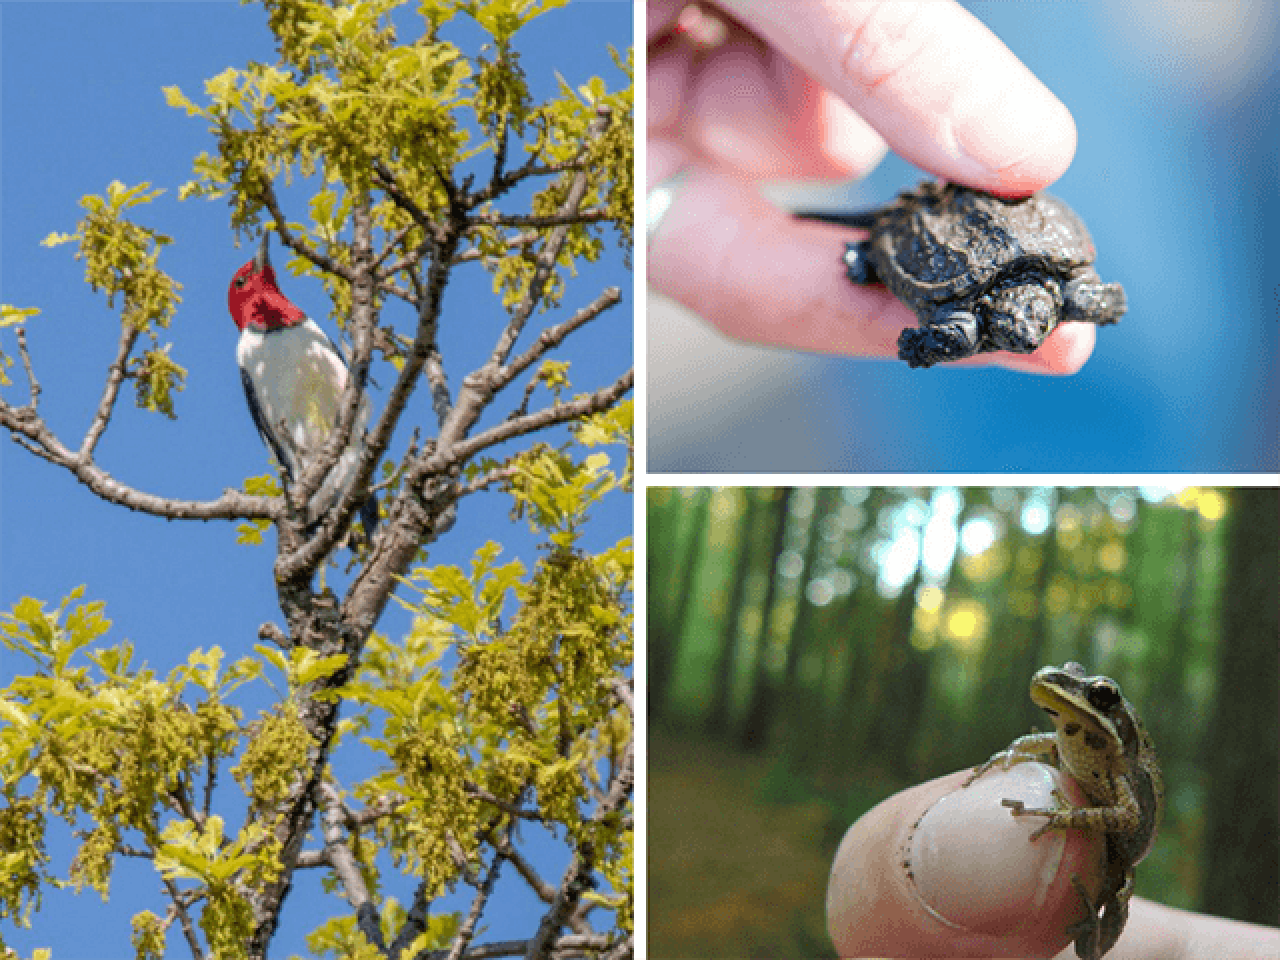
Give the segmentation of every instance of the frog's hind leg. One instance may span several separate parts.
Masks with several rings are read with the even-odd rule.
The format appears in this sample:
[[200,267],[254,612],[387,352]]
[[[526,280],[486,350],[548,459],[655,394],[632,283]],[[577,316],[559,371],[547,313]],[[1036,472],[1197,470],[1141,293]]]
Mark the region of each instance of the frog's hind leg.
[[1082,960],[1099,960],[1105,951],[1100,944],[1102,931],[1097,912],[1098,908],[1088,894],[1078,876],[1072,875],[1070,879],[1073,887],[1085,905],[1086,914],[1082,920],[1066,929],[1067,934],[1073,939],[1077,955]]
[[1108,952],[1117,941],[1127,922],[1129,902],[1132,896],[1134,883],[1133,871],[1129,870],[1123,883],[1113,898],[1103,898],[1104,907],[1100,921],[1099,946],[1099,957]]
[[870,241],[846,242],[846,250],[843,259],[849,281],[856,285],[867,285],[880,282],[877,274],[869,258],[870,248]]
[[899,358],[912,367],[928,367],[942,361],[958,360],[972,355],[980,350],[979,322],[974,314],[964,311],[948,311],[944,308],[936,313],[932,319],[919,328],[909,328],[902,331],[898,341]]

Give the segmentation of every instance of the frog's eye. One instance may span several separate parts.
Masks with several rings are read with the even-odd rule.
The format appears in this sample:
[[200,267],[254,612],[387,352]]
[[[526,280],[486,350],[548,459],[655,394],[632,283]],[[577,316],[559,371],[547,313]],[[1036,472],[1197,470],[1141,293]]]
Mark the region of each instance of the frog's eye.
[[1112,681],[1102,680],[1091,685],[1088,692],[1088,699],[1091,705],[1100,710],[1107,711],[1117,706],[1122,700],[1119,689]]

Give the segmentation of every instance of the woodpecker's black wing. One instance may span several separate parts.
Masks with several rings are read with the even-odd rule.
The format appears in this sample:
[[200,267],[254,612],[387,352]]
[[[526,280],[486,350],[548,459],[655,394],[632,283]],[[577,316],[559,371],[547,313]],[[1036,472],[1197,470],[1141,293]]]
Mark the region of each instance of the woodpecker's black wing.
[[252,379],[247,371],[242,366],[240,370],[242,383],[245,392],[248,408],[254,423],[265,445],[269,448],[279,464],[284,468],[287,482],[292,482],[293,476],[291,465],[282,448],[271,431],[267,428],[262,410],[256,394]]

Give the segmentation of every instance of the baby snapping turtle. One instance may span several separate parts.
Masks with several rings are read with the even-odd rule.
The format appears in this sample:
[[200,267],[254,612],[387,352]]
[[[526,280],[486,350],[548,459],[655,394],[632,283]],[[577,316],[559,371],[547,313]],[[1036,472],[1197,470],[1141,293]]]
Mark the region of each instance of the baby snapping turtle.
[[1006,199],[958,185],[926,181],[882,209],[858,214],[799,214],[803,217],[871,230],[869,239],[848,244],[844,259],[850,281],[856,284],[882,283],[918,315],[921,327],[902,331],[898,341],[899,357],[914,368],[997,350],[1028,354],[1038,348],[1059,322],[1115,323],[1127,309],[1122,285],[1102,282],[1092,265],[1097,253],[1084,223],[1061,200],[1043,192],[1021,199]]

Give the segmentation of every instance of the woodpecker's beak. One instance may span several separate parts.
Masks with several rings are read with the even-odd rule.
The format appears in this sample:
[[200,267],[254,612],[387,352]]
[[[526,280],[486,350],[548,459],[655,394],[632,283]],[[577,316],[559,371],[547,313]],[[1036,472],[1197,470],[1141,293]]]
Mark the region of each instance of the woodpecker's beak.
[[270,231],[264,233],[259,251],[255,256],[253,262],[255,275],[262,273],[266,266],[270,266],[269,257],[269,245]]

